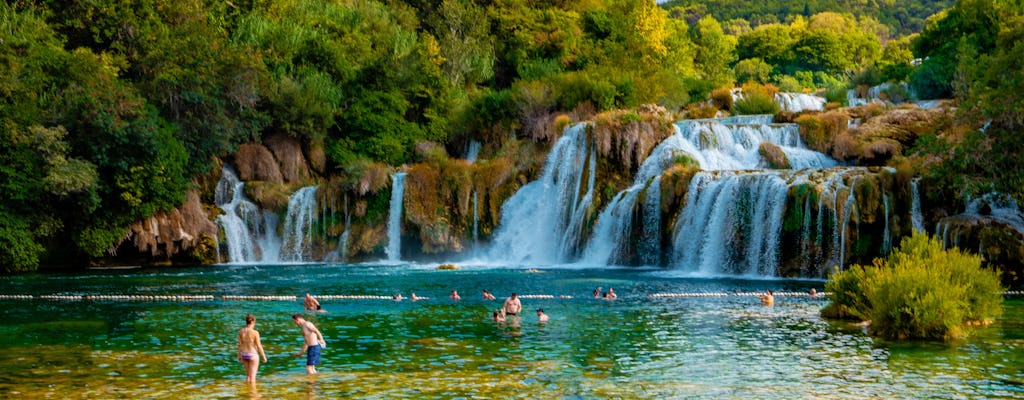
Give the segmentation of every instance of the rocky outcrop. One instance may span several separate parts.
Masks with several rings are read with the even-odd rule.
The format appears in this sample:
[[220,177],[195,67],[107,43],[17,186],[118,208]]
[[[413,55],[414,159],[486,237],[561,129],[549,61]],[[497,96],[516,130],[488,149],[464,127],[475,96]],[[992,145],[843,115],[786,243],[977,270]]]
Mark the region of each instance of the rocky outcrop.
[[269,136],[265,138],[265,144],[273,154],[279,166],[282,178],[287,182],[294,182],[309,179],[311,175],[308,163],[302,151],[302,146],[298,140],[286,134],[278,133]]
[[167,212],[163,212],[139,222],[131,224],[122,242],[112,249],[112,253],[116,253],[127,246],[129,251],[148,256],[149,260],[180,261],[188,263],[207,263],[216,261],[215,238],[217,234],[217,226],[210,220],[197,192],[191,190],[187,195],[187,200],[181,207]]
[[240,179],[244,181],[265,181],[277,184],[281,184],[284,180],[278,164],[269,150],[265,147],[259,144],[252,143],[240,144],[238,150],[234,155],[233,160]]

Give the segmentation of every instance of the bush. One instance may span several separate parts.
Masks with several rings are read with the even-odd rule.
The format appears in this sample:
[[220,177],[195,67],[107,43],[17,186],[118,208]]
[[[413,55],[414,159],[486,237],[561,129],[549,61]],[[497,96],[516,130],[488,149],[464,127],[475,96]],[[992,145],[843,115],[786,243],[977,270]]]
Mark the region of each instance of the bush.
[[855,266],[831,276],[826,288],[831,294],[832,304],[822,311],[822,315],[828,317],[852,316],[871,321],[870,333],[888,339],[908,339],[947,340],[963,336],[965,326],[989,322],[1002,311],[1001,298],[1003,290],[996,272],[981,267],[981,258],[958,249],[944,250],[941,242],[919,232],[908,238],[885,260],[876,259],[872,267]]
[[763,114],[775,114],[779,112],[779,105],[774,101],[774,96],[777,90],[774,86],[768,85],[748,84],[743,85],[743,97],[734,103],[734,111],[738,114],[742,115]]
[[716,89],[711,92],[711,102],[718,110],[732,111],[734,103],[734,100],[732,94],[732,89],[728,87],[724,87],[722,88]]

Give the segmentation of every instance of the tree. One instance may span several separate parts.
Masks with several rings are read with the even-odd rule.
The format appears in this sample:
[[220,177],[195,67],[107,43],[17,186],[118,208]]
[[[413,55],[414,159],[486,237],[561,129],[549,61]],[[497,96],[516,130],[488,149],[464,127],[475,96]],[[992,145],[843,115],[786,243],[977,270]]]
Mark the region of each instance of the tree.
[[709,15],[700,19],[690,31],[691,39],[695,46],[696,53],[694,57],[695,66],[705,80],[710,81],[713,86],[718,87],[734,82],[729,66],[736,60],[735,49],[736,45],[734,37],[725,34],[717,20]]
[[437,17],[433,24],[444,60],[443,64],[445,73],[454,86],[468,86],[490,79],[493,75],[494,56],[489,34],[489,20],[484,10],[467,0],[443,0],[438,10]]

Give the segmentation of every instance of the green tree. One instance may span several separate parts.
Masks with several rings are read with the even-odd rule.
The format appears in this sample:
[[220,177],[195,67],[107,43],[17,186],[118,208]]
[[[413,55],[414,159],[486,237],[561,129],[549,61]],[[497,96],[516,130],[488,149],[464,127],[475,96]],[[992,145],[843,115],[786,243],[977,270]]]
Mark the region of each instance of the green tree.
[[720,24],[712,16],[708,15],[700,19],[690,31],[692,41],[695,47],[694,63],[702,78],[711,82],[713,86],[718,87],[733,83],[733,78],[729,66],[736,60],[735,49],[736,45],[734,37],[725,34]]

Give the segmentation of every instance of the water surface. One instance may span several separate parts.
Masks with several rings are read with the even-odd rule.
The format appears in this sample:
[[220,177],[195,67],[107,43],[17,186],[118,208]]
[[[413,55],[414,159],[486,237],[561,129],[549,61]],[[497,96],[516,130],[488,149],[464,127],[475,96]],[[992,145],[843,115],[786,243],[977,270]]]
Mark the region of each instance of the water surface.
[[[0,300],[0,397],[37,398],[395,398],[509,397],[516,398],[757,398],[810,397],[823,398],[1024,397],[1024,305],[1018,298],[1006,301],[1006,313],[992,326],[977,331],[970,339],[950,344],[885,342],[870,338],[855,324],[823,320],[818,313],[828,300],[778,296],[774,307],[764,307],[752,296],[649,298],[650,293],[805,291],[823,284],[818,281],[677,278],[657,271],[628,269],[547,269],[536,273],[504,268],[439,271],[426,266],[332,265],[282,265],[278,266],[221,266],[181,269],[94,272],[74,275],[31,275],[0,278],[0,292],[5,294],[112,295],[213,295],[216,300],[184,302],[160,301],[106,301]],[[221,301],[223,295],[298,296],[306,292],[321,295],[416,295],[430,297],[430,301],[353,300],[322,300],[326,313],[306,315],[321,328],[328,342],[318,377],[304,375],[304,360],[291,356],[302,347],[298,330],[289,317],[302,309],[300,301]],[[254,313],[268,357],[255,388],[244,385],[242,367],[235,359],[235,336],[246,313]],[[552,295],[550,299],[524,299],[525,316],[501,326],[490,321],[490,314],[511,291],[529,295]],[[614,287],[620,298],[614,301],[594,300],[590,294],[597,287]],[[533,310],[542,306],[551,317],[549,324],[538,324]],[[482,301],[481,288],[498,295],[499,301]],[[464,299],[455,303],[446,297],[455,288]]]

